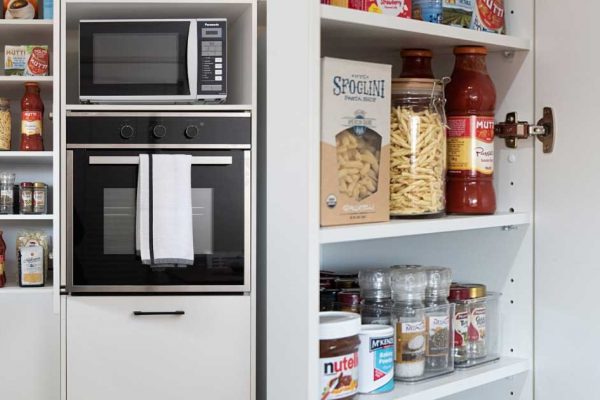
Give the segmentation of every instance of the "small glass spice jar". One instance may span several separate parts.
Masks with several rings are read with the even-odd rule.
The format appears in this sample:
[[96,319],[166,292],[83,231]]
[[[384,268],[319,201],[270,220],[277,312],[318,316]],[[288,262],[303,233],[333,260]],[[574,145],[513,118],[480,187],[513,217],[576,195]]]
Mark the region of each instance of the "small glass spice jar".
[[45,183],[39,182],[35,182],[33,185],[33,189],[32,204],[33,214],[47,214],[47,187]]
[[469,310],[468,301],[470,297],[469,289],[461,286],[451,286],[448,299],[450,302],[455,303],[455,308],[453,320],[453,326],[454,332],[453,336],[454,340],[454,362],[459,365],[468,361],[468,338],[469,316]]
[[359,276],[359,281],[362,300],[361,314],[362,318],[362,323],[366,325],[391,325],[391,313],[392,305],[390,279],[391,269],[378,269],[374,270],[360,271]]
[[452,280],[452,272],[450,268],[436,267],[425,268],[427,276],[427,284],[424,303],[427,308],[426,313],[426,326],[428,334],[428,343],[426,353],[426,369],[429,371],[444,371],[453,368],[451,356],[451,345],[450,339],[451,337],[450,308],[448,299],[450,287]]
[[15,173],[3,172],[0,175],[0,214],[12,214],[14,210],[14,194],[13,187],[15,179]]
[[11,124],[10,101],[6,98],[0,98],[0,150],[10,150],[11,142]]
[[29,214],[33,213],[33,183],[29,182],[22,182],[20,185],[19,201],[20,207],[20,214]]

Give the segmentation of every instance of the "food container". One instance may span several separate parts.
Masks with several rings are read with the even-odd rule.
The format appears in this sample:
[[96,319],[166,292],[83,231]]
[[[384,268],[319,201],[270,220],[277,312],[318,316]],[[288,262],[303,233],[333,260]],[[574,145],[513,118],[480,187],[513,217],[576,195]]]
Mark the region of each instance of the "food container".
[[390,280],[391,269],[377,269],[375,270],[360,271],[359,276],[359,280],[362,302],[361,300],[362,310],[361,315],[363,324],[391,325],[391,305],[392,307]]
[[14,210],[14,188],[15,174],[7,172],[0,172],[0,214],[12,214]]
[[471,22],[471,29],[482,31],[502,34],[506,34],[505,23],[505,9],[504,0],[474,0],[473,14]]
[[450,348],[452,341],[452,327],[451,323],[454,313],[450,312],[448,299],[450,286],[452,281],[452,273],[451,269],[442,267],[429,267],[425,269],[427,276],[427,284],[424,305],[428,308],[425,314],[428,337],[426,356],[426,370],[434,373],[439,372],[453,371],[452,358],[452,354]]
[[365,394],[377,394],[389,392],[394,389],[394,330],[392,326],[380,325],[363,325],[359,336],[361,343],[359,349],[359,392]]
[[390,177],[390,214],[392,218],[413,217],[434,217],[443,215],[445,211],[446,149],[446,119],[444,109],[445,102],[443,82],[441,80],[401,78],[393,81],[392,91]]
[[473,0],[443,0],[442,23],[448,25],[466,28],[470,28],[473,14]]
[[19,208],[21,214],[33,214],[33,183],[29,182],[23,182],[20,184],[19,201],[20,206]]
[[0,98],[0,150],[10,150],[11,142],[11,124],[10,103],[9,99],[5,98]]
[[442,23],[442,0],[413,0],[412,18],[414,19],[432,23]]
[[402,63],[402,71],[399,78],[411,78],[434,79],[434,76],[432,70],[432,60],[433,54],[431,50],[423,49],[405,49],[401,51]]
[[343,312],[321,312],[319,316],[320,322],[320,330],[319,334],[320,342],[320,398],[330,400],[347,400],[354,399],[358,391],[359,357],[358,353],[360,342],[359,335],[361,328],[360,316],[356,314]]
[[347,312],[358,313],[360,312],[360,303],[361,305],[360,293],[358,289],[352,290],[343,290],[337,294],[337,298],[338,310]]
[[41,182],[35,182],[33,185],[32,208],[33,214],[47,214],[47,185]]

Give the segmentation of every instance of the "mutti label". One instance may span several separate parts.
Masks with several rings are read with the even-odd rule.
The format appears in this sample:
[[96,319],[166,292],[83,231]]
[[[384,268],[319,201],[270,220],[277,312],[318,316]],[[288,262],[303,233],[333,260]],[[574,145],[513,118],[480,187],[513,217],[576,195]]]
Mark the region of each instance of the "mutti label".
[[321,399],[333,400],[346,398],[358,392],[358,352],[349,355],[320,359],[321,373]]
[[493,174],[494,166],[494,117],[467,116],[448,117],[448,167],[450,171],[467,171],[478,172],[482,174],[489,175]]
[[505,29],[505,13],[504,0],[476,0],[475,7],[473,14],[471,29],[500,33],[504,33]]

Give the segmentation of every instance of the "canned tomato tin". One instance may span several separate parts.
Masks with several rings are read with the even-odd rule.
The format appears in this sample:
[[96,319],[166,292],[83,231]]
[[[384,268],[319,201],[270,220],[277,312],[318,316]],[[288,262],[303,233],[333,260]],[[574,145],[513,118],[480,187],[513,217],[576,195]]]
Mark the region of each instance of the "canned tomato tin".
[[359,335],[361,343],[359,349],[359,393],[366,394],[377,394],[391,391],[394,387],[394,330],[392,326],[378,325],[362,325],[360,334]]

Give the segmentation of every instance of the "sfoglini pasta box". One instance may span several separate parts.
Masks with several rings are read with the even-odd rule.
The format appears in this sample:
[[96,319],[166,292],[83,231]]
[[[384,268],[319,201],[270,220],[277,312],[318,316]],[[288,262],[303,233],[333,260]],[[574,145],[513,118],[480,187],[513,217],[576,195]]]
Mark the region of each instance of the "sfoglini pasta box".
[[391,103],[391,65],[385,65],[330,58],[323,58],[322,63],[321,171],[321,225],[325,226],[388,221],[389,216],[390,107]]

